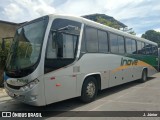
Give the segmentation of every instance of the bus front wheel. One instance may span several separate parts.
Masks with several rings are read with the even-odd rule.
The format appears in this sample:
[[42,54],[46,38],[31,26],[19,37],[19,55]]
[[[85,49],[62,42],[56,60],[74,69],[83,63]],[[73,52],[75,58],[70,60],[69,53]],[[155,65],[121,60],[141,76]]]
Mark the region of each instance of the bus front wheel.
[[98,87],[96,79],[93,77],[90,77],[86,78],[83,84],[82,89],[81,95],[80,99],[84,102],[87,103],[91,102],[96,98],[98,90]]

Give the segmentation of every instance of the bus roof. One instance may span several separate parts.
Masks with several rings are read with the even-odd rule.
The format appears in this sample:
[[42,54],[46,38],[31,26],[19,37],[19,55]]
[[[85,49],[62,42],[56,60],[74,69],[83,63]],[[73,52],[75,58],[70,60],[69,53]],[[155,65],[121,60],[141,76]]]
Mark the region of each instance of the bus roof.
[[120,30],[118,30],[108,26],[95,22],[82,17],[70,15],[65,15],[55,14],[52,14],[48,15],[48,16],[53,19],[58,18],[68,19],[80,22],[93,27],[103,30],[114,33],[120,35],[133,39],[144,42],[150,44],[158,46],[158,44],[149,40],[135,36],[136,35],[132,35],[128,33],[124,32]]

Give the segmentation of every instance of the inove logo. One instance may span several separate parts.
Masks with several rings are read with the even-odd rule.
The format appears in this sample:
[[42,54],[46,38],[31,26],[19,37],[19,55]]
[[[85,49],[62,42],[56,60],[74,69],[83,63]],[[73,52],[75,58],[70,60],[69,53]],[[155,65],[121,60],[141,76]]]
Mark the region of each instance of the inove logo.
[[127,59],[122,58],[121,61],[121,66],[126,65],[137,65],[138,61],[139,60]]

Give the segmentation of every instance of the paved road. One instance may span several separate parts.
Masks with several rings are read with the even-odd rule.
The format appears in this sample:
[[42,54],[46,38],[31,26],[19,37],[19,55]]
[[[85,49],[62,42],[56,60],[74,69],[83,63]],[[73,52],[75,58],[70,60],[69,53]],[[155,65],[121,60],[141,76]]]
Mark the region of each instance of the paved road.
[[[32,110],[39,111],[53,111],[53,115],[55,111],[160,111],[160,73],[156,74],[145,83],[132,82],[122,85],[107,89],[100,92],[97,98],[94,102],[88,104],[84,104],[80,102],[77,98],[72,99],[56,103],[43,107],[35,107],[27,105],[24,104],[14,100],[6,95],[2,88],[1,90],[0,88],[0,110],[3,111],[22,111],[26,110],[28,111]],[[69,118],[61,117],[49,117],[47,118],[41,118],[44,119],[59,119],[63,120],[68,119],[68,120],[73,119],[83,119],[79,117],[77,118],[73,117]],[[133,118],[129,117],[131,118],[120,118],[121,119],[128,120],[133,119],[144,120],[148,119],[149,120],[159,120],[160,118],[152,118],[154,117],[147,118],[141,117],[143,118]],[[103,119],[105,120],[109,118],[96,118],[86,117],[85,119],[89,120],[98,119]],[[116,117],[111,119],[115,120],[119,120],[120,119]],[[56,115],[63,114],[63,112],[61,114],[61,112]]]

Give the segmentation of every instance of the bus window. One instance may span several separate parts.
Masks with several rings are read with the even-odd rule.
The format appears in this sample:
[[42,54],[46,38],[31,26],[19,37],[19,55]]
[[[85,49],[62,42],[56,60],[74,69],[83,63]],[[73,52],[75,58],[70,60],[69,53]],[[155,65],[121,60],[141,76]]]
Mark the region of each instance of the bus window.
[[51,32],[49,36],[48,45],[47,52],[45,53],[47,53],[46,57],[49,59],[57,58],[56,52],[57,54],[56,49],[56,43],[54,38],[55,34],[55,33],[52,34]]
[[120,54],[124,54],[125,53],[124,44],[124,38],[122,36],[118,36],[118,44],[119,52]]
[[45,73],[47,73],[65,66],[72,63],[74,60],[76,56],[77,49],[79,36],[81,27],[81,23],[76,22],[71,20],[63,19],[55,19],[52,24],[52,25],[49,36],[46,50],[45,65]]
[[78,36],[77,35],[73,35],[66,33],[56,32],[52,32],[49,37],[49,41],[47,42],[49,42],[47,50],[47,58],[52,58],[50,59],[59,58],[72,58],[73,60],[74,56],[74,55],[76,51],[76,44],[78,40]]
[[85,32],[86,45],[88,53],[89,52],[98,52],[98,43],[97,34],[97,30],[93,28],[87,26]]
[[136,41],[134,40],[132,40],[132,54],[136,54],[137,53],[136,46]]
[[128,38],[126,38],[126,51],[128,54],[132,54],[132,40]]
[[111,52],[114,53],[118,53],[118,46],[117,35],[113,34],[110,34],[110,44]]
[[78,42],[78,38],[79,37],[68,34],[63,34],[63,58],[74,58],[74,56],[76,45],[77,40]]
[[153,45],[152,47],[153,53],[153,55],[157,56],[158,54],[158,47]]
[[108,46],[107,33],[103,31],[98,30],[98,34],[99,46],[99,52],[106,53],[104,52],[108,52]]
[[141,53],[142,47],[142,43],[139,41],[137,41],[137,50],[138,54],[143,54]]
[[143,42],[141,42],[141,48],[142,46],[141,53],[142,54],[146,54],[145,47],[145,43]]
[[146,49],[146,54],[148,55],[152,55],[152,45],[148,44],[147,43],[145,47]]

